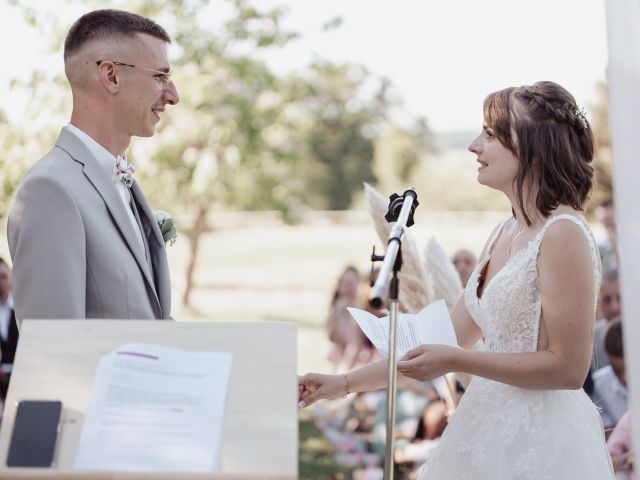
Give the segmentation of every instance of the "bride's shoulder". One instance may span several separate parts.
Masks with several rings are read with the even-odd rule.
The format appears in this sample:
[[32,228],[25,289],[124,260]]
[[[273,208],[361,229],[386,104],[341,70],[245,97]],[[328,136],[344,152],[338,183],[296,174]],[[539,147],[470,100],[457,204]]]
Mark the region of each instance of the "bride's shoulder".
[[598,292],[598,282],[596,273],[600,272],[598,251],[587,225],[577,215],[563,214],[552,218],[537,245],[537,260],[536,264],[540,288],[548,293],[551,290],[563,291],[569,285],[581,285],[585,288],[585,292]]
[[561,258],[567,259],[573,257],[574,255],[590,257],[593,246],[594,239],[586,219],[582,216],[581,212],[571,209],[563,209],[563,211],[556,211],[549,217],[543,229],[540,241],[540,256],[551,258],[557,261]]

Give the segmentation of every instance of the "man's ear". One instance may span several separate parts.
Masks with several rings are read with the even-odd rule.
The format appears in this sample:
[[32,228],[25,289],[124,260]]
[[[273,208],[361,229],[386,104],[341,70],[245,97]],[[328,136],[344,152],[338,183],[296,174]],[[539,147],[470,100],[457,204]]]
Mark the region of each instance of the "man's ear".
[[117,69],[115,65],[108,61],[104,61],[100,63],[98,70],[99,79],[102,86],[111,93],[115,93],[119,90],[120,82],[119,74]]

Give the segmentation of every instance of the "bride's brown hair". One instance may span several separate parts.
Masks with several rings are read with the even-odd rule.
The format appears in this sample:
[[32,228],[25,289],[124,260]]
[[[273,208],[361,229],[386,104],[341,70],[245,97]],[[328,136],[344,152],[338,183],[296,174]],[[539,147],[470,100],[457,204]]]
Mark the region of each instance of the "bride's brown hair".
[[536,208],[546,217],[561,203],[582,211],[592,189],[594,170],[591,164],[595,151],[594,137],[590,126],[582,110],[578,109],[574,97],[562,86],[550,81],[542,81],[530,86],[512,87],[489,94],[484,101],[484,116],[487,126],[493,129],[498,140],[518,158],[520,163],[518,172],[514,181],[518,204],[528,225],[532,223],[526,212],[522,188],[527,181],[530,188],[537,179],[540,186],[535,201]]

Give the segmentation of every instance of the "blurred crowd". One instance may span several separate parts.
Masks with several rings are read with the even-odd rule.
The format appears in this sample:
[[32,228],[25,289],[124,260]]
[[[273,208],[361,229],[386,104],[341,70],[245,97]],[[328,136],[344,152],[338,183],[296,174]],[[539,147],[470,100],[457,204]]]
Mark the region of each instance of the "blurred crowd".
[[[618,479],[635,480],[630,428],[631,424],[624,360],[622,315],[618,277],[618,255],[616,249],[616,229],[613,202],[606,202],[596,210],[596,219],[601,225],[602,234],[597,238],[603,270],[594,335],[593,356],[590,370],[584,384],[584,390],[598,407],[601,415],[613,464]],[[353,395],[342,399],[315,404],[313,408],[314,421],[334,447],[336,463],[353,469],[353,480],[371,480],[383,478],[386,420],[386,390]],[[396,434],[395,469],[397,478],[417,479],[417,472],[437,444],[453,410],[448,392],[442,392],[434,382],[421,382],[399,378],[396,408]],[[389,314],[385,308],[375,310],[369,306],[370,276],[361,274],[355,266],[348,266],[338,277],[332,296],[326,322],[328,337],[331,343],[329,357],[335,372],[341,373],[365,364],[380,357],[347,311],[347,306],[364,309],[380,317]],[[464,287],[475,267],[477,259],[473,252],[463,248],[452,255],[451,260]],[[455,405],[464,392],[462,384],[455,382]]]

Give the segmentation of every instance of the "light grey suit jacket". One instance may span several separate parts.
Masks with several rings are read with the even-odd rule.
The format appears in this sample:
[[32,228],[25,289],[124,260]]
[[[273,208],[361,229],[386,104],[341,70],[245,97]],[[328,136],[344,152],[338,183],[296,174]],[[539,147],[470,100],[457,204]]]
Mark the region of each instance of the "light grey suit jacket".
[[13,264],[14,307],[18,320],[33,318],[65,318],[170,319],[170,280],[164,241],[153,214],[135,180],[130,190],[138,206],[143,233],[149,248],[152,269],[148,264],[142,247],[115,186],[86,145],[72,133],[63,129],[54,147],[25,174],[16,192],[8,221],[8,241]]

